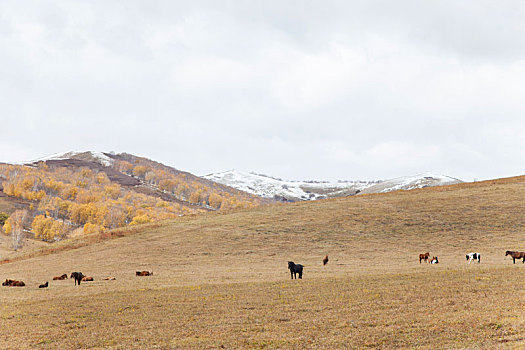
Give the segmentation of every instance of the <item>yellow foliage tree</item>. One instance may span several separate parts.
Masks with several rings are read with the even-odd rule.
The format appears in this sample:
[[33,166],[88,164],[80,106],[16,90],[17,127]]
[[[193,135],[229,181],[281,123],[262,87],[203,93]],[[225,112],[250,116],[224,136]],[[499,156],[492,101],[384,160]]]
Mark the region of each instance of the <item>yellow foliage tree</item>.
[[138,215],[134,217],[130,224],[131,225],[135,225],[144,224],[152,222],[152,220],[148,215],[142,214],[144,215]]
[[69,228],[62,220],[56,220],[50,217],[47,217],[43,215],[38,215],[33,219],[32,226],[32,230],[36,238],[40,238],[44,240],[50,240],[62,237],[66,234]]
[[134,175],[140,178],[144,179],[145,177],[145,175],[148,170],[149,169],[145,166],[140,165],[133,167],[133,175]]
[[102,226],[90,223],[86,223],[83,228],[84,232],[84,233],[88,234],[95,233],[99,233],[104,231],[104,229]]

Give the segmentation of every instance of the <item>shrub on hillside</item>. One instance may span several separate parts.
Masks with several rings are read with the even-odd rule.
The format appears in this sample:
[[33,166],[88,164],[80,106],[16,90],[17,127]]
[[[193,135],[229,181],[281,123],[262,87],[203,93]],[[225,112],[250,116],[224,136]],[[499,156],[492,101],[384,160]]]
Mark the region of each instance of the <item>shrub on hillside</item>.
[[6,213],[2,213],[4,212],[0,213],[0,225],[4,225],[6,221],[9,217],[10,216]]

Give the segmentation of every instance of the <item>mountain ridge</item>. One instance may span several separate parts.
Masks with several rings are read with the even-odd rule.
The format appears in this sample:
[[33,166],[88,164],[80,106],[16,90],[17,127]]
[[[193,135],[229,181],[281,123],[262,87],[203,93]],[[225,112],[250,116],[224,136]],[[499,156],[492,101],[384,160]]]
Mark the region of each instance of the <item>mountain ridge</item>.
[[[284,180],[280,178],[255,172],[238,171],[234,169],[198,176],[148,159],[148,161],[152,162],[172,172],[186,176],[196,177],[211,182],[207,184],[213,186],[213,183],[225,186],[260,197],[272,200],[285,201],[298,201],[323,199],[370,193],[383,193],[398,190],[405,190],[462,183],[460,179],[430,172],[384,180],[355,180],[351,181],[347,180],[330,181],[316,180]],[[132,161],[139,159],[147,159],[125,153],[90,151],[71,150],[42,157],[22,164],[34,164],[40,162],[56,162],[72,159],[95,162],[109,168],[113,167],[116,160],[131,156]]]
[[246,172],[234,170],[229,170],[223,172],[208,174],[202,177],[267,198],[281,199],[294,201],[323,199],[368,193],[380,193],[389,192],[397,190],[407,190],[419,188],[454,184],[463,182],[464,181],[449,176],[439,175],[429,172],[422,173],[417,175],[400,177],[386,180],[360,181],[354,181],[340,180],[336,182],[324,181],[290,181],[277,178],[252,172]]

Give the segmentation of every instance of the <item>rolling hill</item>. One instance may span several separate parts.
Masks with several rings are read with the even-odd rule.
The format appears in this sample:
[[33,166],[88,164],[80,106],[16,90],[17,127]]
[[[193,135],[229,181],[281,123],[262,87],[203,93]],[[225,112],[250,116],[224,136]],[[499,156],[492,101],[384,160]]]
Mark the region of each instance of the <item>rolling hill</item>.
[[[524,294],[518,284],[525,276],[523,264],[514,265],[504,254],[506,249],[523,250],[525,177],[324,200],[270,205],[227,212],[208,212],[201,215],[137,227],[132,231],[115,230],[115,234],[97,234],[54,243],[0,266],[0,277],[25,280],[25,288],[3,288],[0,293],[0,318],[3,328],[11,330],[0,338],[0,346],[15,348],[39,347],[55,349],[67,347],[88,348],[279,348],[286,349],[309,348],[521,348],[525,338],[525,316],[521,313]],[[36,287],[53,276],[79,270],[94,277],[95,282],[74,286],[72,281],[51,281],[49,289],[41,290]],[[305,265],[304,279],[291,281],[286,266],[289,259]],[[425,250],[441,258],[439,265],[419,264],[417,255]],[[478,250],[483,256],[481,264],[466,265],[465,253]],[[142,278],[135,276],[135,270],[154,270],[154,276]],[[328,265],[323,267],[321,260],[326,253],[331,257]],[[109,276],[117,277],[113,282],[102,279]]]
[[[2,193],[0,200],[0,209],[10,214],[18,208],[26,211],[23,227],[28,230],[37,238],[49,241],[76,235],[173,218],[210,211],[255,207],[269,201],[248,193],[210,181],[145,158],[127,154],[114,154],[89,151],[85,152],[67,152],[46,157],[23,164],[0,164],[0,186]],[[14,224],[10,222],[5,225],[6,232],[10,232]]]

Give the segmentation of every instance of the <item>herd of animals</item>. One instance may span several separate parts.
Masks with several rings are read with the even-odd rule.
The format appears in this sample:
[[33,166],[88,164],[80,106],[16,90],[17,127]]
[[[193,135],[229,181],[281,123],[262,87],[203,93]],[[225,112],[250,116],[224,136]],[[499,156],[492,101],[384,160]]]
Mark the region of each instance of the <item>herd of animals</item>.
[[[302,279],[303,270],[304,266],[300,264],[296,264],[292,261],[288,261],[288,268],[291,274],[291,279],[297,279],[297,274],[299,279]],[[513,260],[514,265],[516,261],[522,259],[522,261],[525,265],[525,252],[511,251],[506,251],[505,256],[510,256]],[[434,256],[430,260],[430,254],[431,253],[427,252],[419,255],[419,262],[425,261],[431,264],[439,264],[438,256]],[[466,255],[466,260],[469,264],[473,261],[477,260],[479,264],[481,260],[481,254],[477,252],[472,252],[467,254]],[[322,261],[325,266],[329,260],[327,254]]]
[[[94,281],[94,278],[90,276],[86,276],[80,272],[72,272],[69,278],[74,280],[75,285],[79,285],[83,281],[85,282]],[[26,286],[24,282],[16,280],[6,279],[2,284],[2,286],[17,287],[21,287]],[[153,276],[153,271],[136,271],[136,276]],[[53,280],[63,280],[68,279],[68,274],[62,274],[61,276],[57,276],[53,277]],[[39,288],[46,288],[50,285],[48,281],[47,282],[39,285]],[[102,280],[116,280],[116,277],[107,277]]]
[[[297,279],[297,274],[299,279],[302,279],[304,265],[296,264],[292,261],[288,261],[288,268],[291,274],[291,279]],[[72,272],[69,278],[75,280],[75,285],[79,285],[82,281],[86,282],[91,281],[95,281],[93,277],[84,275],[80,272]],[[522,259],[522,262],[525,263],[525,252],[511,251],[506,251],[505,256],[511,256],[514,264],[516,260]],[[430,260],[430,253],[428,252],[419,255],[419,262],[425,261],[431,264],[439,264],[438,256],[434,256]],[[6,279],[1,286],[20,287],[26,286],[24,282],[16,280]],[[469,264],[476,259],[479,264],[481,260],[481,253],[474,252],[466,254],[466,259]],[[153,271],[136,271],[136,276],[153,276]],[[68,278],[67,273],[62,275],[53,277],[53,280],[64,280]],[[329,259],[327,254],[322,261],[323,265],[327,265]],[[46,288],[49,286],[49,282],[39,285],[39,288]],[[115,280],[115,277],[108,277],[103,280]]]
[[[523,263],[525,263],[525,252],[511,251],[506,251],[505,256],[510,256],[513,260],[514,265],[516,261],[522,259]],[[481,254],[476,252],[474,252],[466,254],[466,260],[469,264],[476,259],[479,264],[481,259]],[[419,254],[419,260],[420,264],[423,261],[428,262],[430,256],[429,252],[423,254]],[[434,256],[430,262],[431,264],[435,264],[439,263],[437,256]]]

